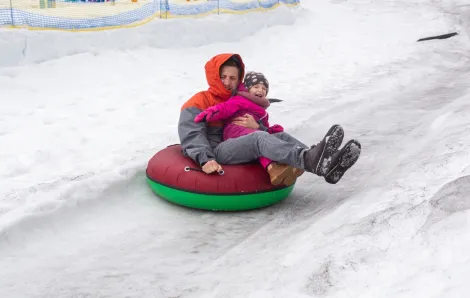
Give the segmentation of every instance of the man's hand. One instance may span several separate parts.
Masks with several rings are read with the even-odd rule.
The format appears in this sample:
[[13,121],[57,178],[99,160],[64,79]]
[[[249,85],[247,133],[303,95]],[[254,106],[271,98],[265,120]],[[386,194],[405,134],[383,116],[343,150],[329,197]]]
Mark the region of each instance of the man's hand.
[[222,166],[218,164],[215,160],[211,160],[207,162],[206,162],[202,168],[202,169],[206,174],[210,174],[214,172],[218,172],[222,171]]
[[256,121],[253,116],[249,114],[245,114],[245,115],[239,117],[233,118],[235,119],[231,122],[234,124],[248,128],[256,130],[259,129],[260,126]]

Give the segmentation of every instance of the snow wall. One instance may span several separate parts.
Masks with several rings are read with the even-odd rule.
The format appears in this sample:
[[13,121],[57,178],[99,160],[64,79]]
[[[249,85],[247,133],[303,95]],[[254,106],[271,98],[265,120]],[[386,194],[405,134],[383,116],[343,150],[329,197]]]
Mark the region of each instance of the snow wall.
[[0,26],[5,27],[37,29],[83,30],[101,30],[106,29],[138,26],[155,19],[164,19],[186,17],[204,16],[212,14],[230,14],[273,9],[281,5],[298,5],[301,0],[0,0]]

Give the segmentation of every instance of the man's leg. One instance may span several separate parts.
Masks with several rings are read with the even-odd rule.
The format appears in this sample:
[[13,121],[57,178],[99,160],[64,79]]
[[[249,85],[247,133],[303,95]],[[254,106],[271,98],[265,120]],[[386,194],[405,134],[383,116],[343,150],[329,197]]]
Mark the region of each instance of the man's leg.
[[[255,160],[263,156],[277,162],[289,165],[295,168],[302,169],[320,176],[324,176],[328,183],[335,184],[339,181],[346,171],[354,165],[358,159],[361,152],[361,144],[355,140],[350,140],[342,149],[338,151],[343,139],[344,131],[340,125],[333,125],[319,143],[309,148],[306,148],[300,144],[288,142],[266,132],[256,132],[234,139],[230,139],[219,144],[214,150],[217,161],[222,164],[234,164],[247,163]],[[282,138],[290,138],[289,134],[281,135]]]
[[250,162],[262,156],[283,164],[285,164],[314,173],[320,176],[325,176],[330,168],[332,155],[341,145],[344,134],[342,127],[338,125],[333,125],[318,144],[307,149],[297,144],[284,141],[277,137],[265,132],[256,132],[234,139],[230,139],[219,144],[214,150],[217,161],[222,164],[237,164]]
[[277,137],[266,132],[258,131],[241,137],[227,140],[219,144],[214,150],[217,161],[222,164],[238,164],[251,162],[263,156],[269,159],[292,166],[292,167],[303,168],[303,155],[307,148],[299,146],[295,143],[287,142]]
[[[280,132],[278,133],[274,133],[273,135],[285,141],[290,143],[294,143],[298,145],[307,149],[309,149],[309,147],[300,141],[289,134],[285,132]],[[304,170],[300,168],[293,168],[292,174],[293,178],[294,181],[304,173]]]
[[279,133],[274,133],[273,135],[280,139],[289,143],[297,144],[299,146],[308,149],[309,147],[300,141],[289,134],[285,132],[277,132]]

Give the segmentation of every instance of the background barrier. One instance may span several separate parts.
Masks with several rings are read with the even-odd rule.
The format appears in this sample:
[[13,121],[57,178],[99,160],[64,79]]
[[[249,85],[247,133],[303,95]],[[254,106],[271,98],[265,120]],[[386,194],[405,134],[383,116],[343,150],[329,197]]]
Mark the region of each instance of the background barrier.
[[0,0],[0,27],[39,29],[54,29],[83,31],[137,26],[156,18],[165,19],[180,17],[190,17],[214,14],[241,13],[256,10],[265,10],[275,8],[282,4],[287,5],[298,5],[301,0]]

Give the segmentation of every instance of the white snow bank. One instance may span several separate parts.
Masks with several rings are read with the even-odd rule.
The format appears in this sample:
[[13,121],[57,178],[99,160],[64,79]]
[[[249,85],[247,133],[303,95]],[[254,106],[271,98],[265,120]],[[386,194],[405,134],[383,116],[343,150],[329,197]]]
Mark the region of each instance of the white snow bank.
[[30,63],[38,63],[70,55],[85,53],[99,54],[105,51],[127,51],[145,47],[167,49],[194,47],[220,42],[236,42],[265,28],[280,25],[290,25],[294,23],[297,15],[302,11],[302,7],[291,7],[282,5],[278,8],[261,13],[257,13],[213,15],[204,18],[184,19],[157,19],[145,25],[135,28],[88,32],[30,31],[26,29],[0,29],[0,67],[22,65]]

